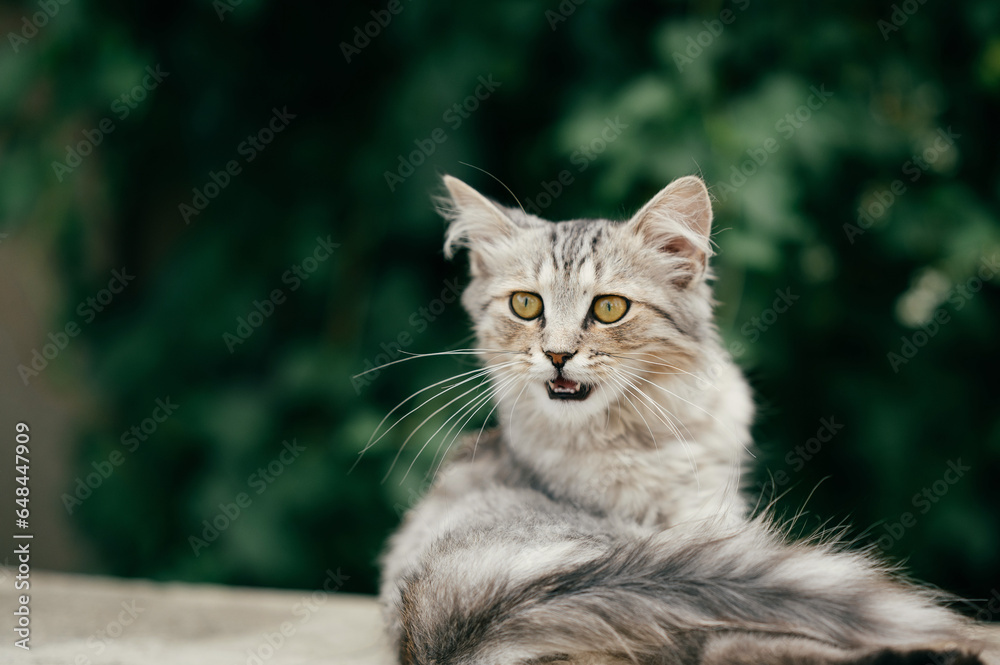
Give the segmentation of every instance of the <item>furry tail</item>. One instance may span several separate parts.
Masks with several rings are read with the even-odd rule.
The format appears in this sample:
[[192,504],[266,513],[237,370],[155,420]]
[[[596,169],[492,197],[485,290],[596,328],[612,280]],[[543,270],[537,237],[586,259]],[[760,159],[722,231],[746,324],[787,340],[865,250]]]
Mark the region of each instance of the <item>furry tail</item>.
[[[965,620],[940,605],[941,597],[897,580],[870,558],[827,543],[787,544],[765,518],[736,527],[721,527],[708,539],[704,524],[687,534],[679,527],[642,539],[582,538],[524,548],[512,547],[510,530],[504,548],[482,533],[443,543],[401,582],[396,603],[399,650],[402,663],[507,663],[623,659],[634,662],[681,663],[734,662],[733,635],[751,635],[760,649],[777,654],[779,645],[798,654],[807,643],[818,656],[796,660],[775,657],[771,662],[877,662],[854,659],[849,655],[960,641]],[[479,573],[459,578],[449,561],[458,551],[465,560],[479,561]],[[716,639],[727,635],[725,650]],[[824,659],[828,651],[841,660]],[[558,559],[551,556],[553,546],[559,553]]]

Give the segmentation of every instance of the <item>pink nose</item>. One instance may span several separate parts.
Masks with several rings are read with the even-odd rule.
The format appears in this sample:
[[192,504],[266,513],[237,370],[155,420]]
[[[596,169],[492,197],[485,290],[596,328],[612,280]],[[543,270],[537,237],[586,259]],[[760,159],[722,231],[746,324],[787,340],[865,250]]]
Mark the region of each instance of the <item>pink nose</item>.
[[554,352],[544,351],[545,355],[549,357],[553,365],[557,368],[562,368],[567,360],[575,354],[575,352]]

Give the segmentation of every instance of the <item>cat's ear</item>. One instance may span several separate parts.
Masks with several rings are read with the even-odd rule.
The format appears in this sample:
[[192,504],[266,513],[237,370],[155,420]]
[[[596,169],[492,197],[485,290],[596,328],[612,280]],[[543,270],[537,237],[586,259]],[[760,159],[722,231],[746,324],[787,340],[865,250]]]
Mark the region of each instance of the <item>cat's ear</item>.
[[438,200],[441,213],[450,222],[445,237],[444,251],[446,258],[451,258],[460,247],[469,248],[473,256],[473,269],[479,264],[479,259],[484,253],[488,254],[490,247],[500,244],[505,240],[513,237],[519,228],[502,209],[470,186],[454,177],[445,174],[443,181],[449,195]]
[[682,260],[689,265],[687,274],[681,274],[679,281],[684,285],[703,276],[707,270],[708,260],[713,252],[710,238],[712,217],[711,200],[704,182],[696,176],[686,176],[673,181],[650,200],[628,223],[644,241],[658,250]]

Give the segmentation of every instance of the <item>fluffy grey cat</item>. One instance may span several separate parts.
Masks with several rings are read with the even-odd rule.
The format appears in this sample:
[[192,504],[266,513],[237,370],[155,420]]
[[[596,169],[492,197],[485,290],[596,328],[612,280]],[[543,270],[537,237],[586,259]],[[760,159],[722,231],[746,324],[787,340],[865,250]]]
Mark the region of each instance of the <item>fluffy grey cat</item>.
[[966,620],[942,606],[938,596],[903,581],[869,555],[850,551],[828,538],[795,543],[767,517],[753,517],[741,486],[754,407],[744,377],[723,350],[711,317],[711,202],[702,180],[684,177],[666,187],[628,221],[578,220],[555,223],[494,203],[458,179],[445,176],[446,255],[468,248],[472,278],[461,299],[474,323],[482,369],[467,378],[487,382],[500,427],[467,438],[438,475],[431,491],[406,517],[384,556],[381,598],[400,665],[494,665],[615,662],[699,664],[844,663],[979,663],[975,646],[962,639]]

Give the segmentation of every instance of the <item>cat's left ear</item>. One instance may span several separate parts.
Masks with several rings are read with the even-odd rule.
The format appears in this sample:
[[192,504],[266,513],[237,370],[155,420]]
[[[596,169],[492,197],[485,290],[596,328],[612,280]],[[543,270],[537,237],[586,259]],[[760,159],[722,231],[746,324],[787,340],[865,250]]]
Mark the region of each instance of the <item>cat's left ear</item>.
[[446,234],[444,249],[446,257],[451,258],[458,248],[465,247],[470,250],[471,266],[474,274],[483,273],[493,249],[516,235],[518,227],[500,207],[464,182],[446,174],[442,180],[448,192],[448,196],[438,199],[440,212],[450,222]]
[[696,176],[686,176],[676,180],[664,188],[647,203],[628,223],[644,241],[658,250],[683,260],[687,263],[688,270],[682,272],[679,281],[683,286],[701,278],[707,270],[708,260],[713,252],[710,238],[712,217],[711,200],[704,182]]

